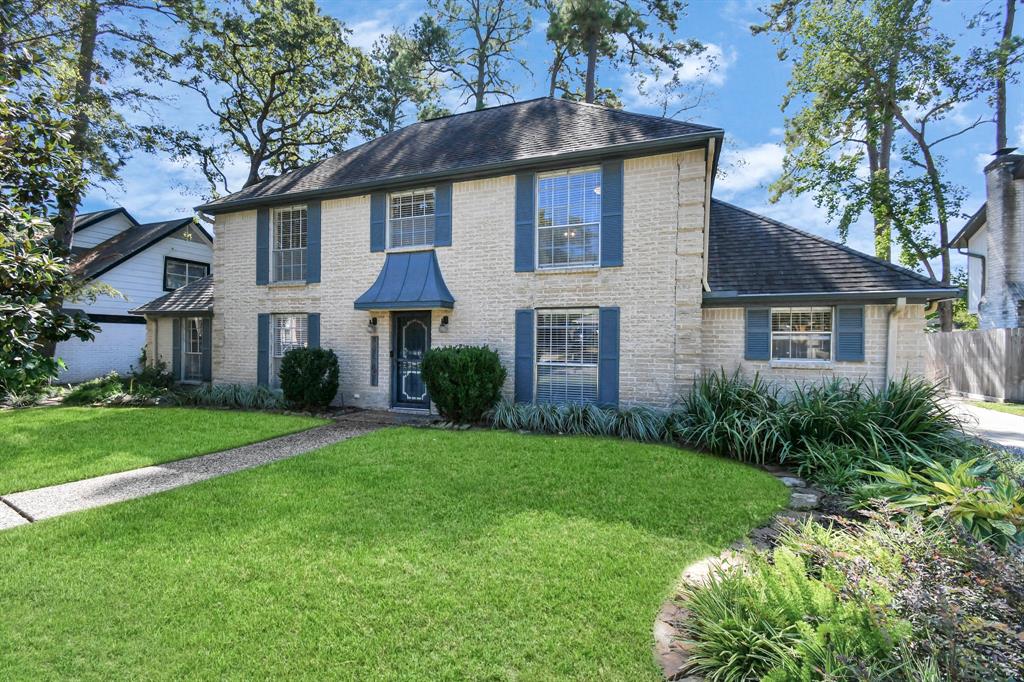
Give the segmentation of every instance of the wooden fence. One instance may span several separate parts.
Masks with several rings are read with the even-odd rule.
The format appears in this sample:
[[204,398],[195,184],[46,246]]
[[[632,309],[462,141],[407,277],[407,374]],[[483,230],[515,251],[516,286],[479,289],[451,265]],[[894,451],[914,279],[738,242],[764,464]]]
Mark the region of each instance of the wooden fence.
[[926,334],[926,373],[932,380],[945,380],[950,391],[966,396],[999,401],[1024,402],[1024,328],[1015,328]]

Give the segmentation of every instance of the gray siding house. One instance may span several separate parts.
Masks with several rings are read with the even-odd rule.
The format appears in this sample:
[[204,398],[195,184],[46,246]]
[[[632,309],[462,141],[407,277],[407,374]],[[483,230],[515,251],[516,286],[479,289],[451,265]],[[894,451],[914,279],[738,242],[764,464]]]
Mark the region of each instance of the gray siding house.
[[[521,401],[670,405],[704,371],[723,368],[789,382],[843,376],[876,381],[922,370],[924,316],[927,305],[957,294],[926,277],[712,198],[724,132],[717,128],[546,97],[417,123],[307,167],[269,179],[198,208],[215,218],[217,236],[210,296],[191,304],[186,290],[140,310],[149,318],[151,358],[172,358],[181,352],[180,338],[165,321],[213,313],[209,326],[212,382],[276,384],[279,360],[290,347],[317,345],[335,350],[341,363],[340,403],[365,407],[428,410],[431,403],[418,369],[424,351],[440,345],[485,344],[495,349],[510,372],[504,394]],[[209,292],[209,282],[191,286]]]

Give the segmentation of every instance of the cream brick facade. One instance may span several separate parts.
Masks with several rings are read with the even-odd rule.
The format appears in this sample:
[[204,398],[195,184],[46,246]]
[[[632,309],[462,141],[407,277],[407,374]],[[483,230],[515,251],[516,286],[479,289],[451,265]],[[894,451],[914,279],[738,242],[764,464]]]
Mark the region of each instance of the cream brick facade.
[[[841,377],[853,380],[863,379],[875,384],[884,382],[886,375],[889,317],[894,305],[867,305],[865,309],[864,362],[833,362],[827,367],[812,367],[791,362],[770,361],[751,361],[744,359],[745,327],[745,309],[740,307],[705,308],[703,312],[703,371],[715,371],[723,367],[729,373],[737,371],[748,377],[758,374],[764,378],[784,386],[829,377]],[[922,376],[924,369],[924,305],[908,305],[896,318],[898,340],[895,361],[890,376],[899,377],[906,373]]]
[[[673,403],[701,371],[716,368],[755,370],[779,379],[816,377],[829,373],[879,380],[884,376],[887,306],[869,306],[866,315],[866,363],[838,363],[829,370],[789,370],[743,361],[743,312],[741,308],[701,309],[706,185],[706,161],[703,149],[629,159],[624,162],[624,267],[521,273],[514,272],[515,176],[506,175],[452,184],[452,246],[436,248],[440,269],[455,300],[455,309],[432,312],[432,345],[485,344],[495,349],[510,374],[503,393],[512,396],[515,310],[522,308],[619,306],[620,310],[620,403],[664,406]],[[256,286],[256,210],[217,215],[214,272],[213,377],[217,383],[256,383],[258,313],[321,313],[321,345],[338,353],[341,371],[340,404],[382,408],[390,406],[391,384],[390,369],[391,315],[385,311],[371,313],[354,309],[353,302],[374,282],[384,263],[385,254],[370,252],[370,196],[364,195],[321,202],[321,280],[320,284]],[[907,338],[921,332],[921,306],[912,306],[900,317],[902,354],[899,361],[918,372],[922,345]],[[378,386],[371,386],[371,336],[366,326],[370,316],[377,316],[380,354]],[[443,315],[451,319],[446,333],[438,329]]]

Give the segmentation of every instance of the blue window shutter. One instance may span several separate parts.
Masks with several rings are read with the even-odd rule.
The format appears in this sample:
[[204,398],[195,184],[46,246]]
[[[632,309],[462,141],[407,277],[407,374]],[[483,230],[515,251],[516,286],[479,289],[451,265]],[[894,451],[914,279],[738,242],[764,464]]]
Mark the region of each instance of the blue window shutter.
[[514,268],[515,272],[529,272],[534,271],[536,258],[535,253],[535,174],[531,172],[516,174],[515,207],[515,225]]
[[624,198],[623,181],[623,160],[610,160],[602,163],[601,197],[601,267],[620,267],[624,264],[623,246],[623,202]]
[[598,375],[598,405],[617,407],[619,402],[620,331],[620,309],[616,307],[601,307],[599,313],[599,358]]
[[212,319],[207,317],[202,320],[201,337],[201,369],[203,381],[212,381]]
[[310,201],[307,205],[307,236],[306,279],[307,283],[317,283],[321,281],[321,201]]
[[534,311],[530,309],[518,309],[515,314],[515,361],[514,394],[515,402],[522,403],[533,402],[534,374]]
[[770,308],[747,308],[746,313],[745,350],[745,360],[770,360],[771,350],[771,321]]
[[385,192],[374,192],[371,196],[370,219],[370,248],[371,252],[381,252],[385,250],[386,216],[387,200],[387,196]]
[[264,313],[257,316],[258,329],[257,338],[257,384],[263,386],[269,385],[269,365],[270,343],[270,315]]
[[859,362],[864,361],[864,306],[841,306],[836,309],[836,343],[835,360],[840,361]]
[[172,323],[172,334],[173,340],[171,346],[173,355],[172,360],[172,367],[173,377],[176,382],[182,379],[181,365],[182,359],[182,337],[181,320],[178,318],[173,318]]
[[257,209],[256,242],[257,246],[256,261],[256,285],[264,285],[269,283],[270,239],[270,229],[269,208],[264,207]]
[[307,346],[310,348],[320,348],[320,313],[311,313],[307,315]]
[[452,242],[452,182],[446,182],[435,185],[435,219],[434,246],[451,246]]

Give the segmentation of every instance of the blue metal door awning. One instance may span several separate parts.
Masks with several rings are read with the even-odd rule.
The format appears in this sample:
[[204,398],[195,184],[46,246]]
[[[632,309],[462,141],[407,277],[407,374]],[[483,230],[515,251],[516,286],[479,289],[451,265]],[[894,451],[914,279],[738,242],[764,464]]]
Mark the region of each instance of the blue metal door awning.
[[455,301],[444,280],[434,250],[391,253],[386,255],[385,263],[374,284],[354,302],[354,308],[362,310],[373,310],[453,308]]

